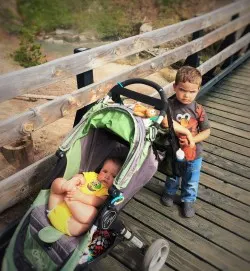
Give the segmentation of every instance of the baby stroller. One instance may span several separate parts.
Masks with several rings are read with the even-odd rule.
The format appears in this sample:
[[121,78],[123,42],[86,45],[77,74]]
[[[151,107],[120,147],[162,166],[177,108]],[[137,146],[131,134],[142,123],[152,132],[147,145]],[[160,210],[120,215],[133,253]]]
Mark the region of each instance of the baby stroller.
[[[157,134],[162,120],[168,109],[167,99],[161,87],[157,84],[151,81],[143,79],[131,79],[115,85],[104,99],[99,100],[83,109],[84,116],[64,141],[56,153],[58,159],[57,164],[50,177],[47,185],[41,190],[36,199],[18,226],[12,238],[4,256],[2,268],[3,271],[25,270],[89,270],[91,264],[103,257],[116,245],[123,240],[131,240],[144,254],[143,270],[160,270],[166,260],[169,250],[168,242],[163,239],[158,239],[148,247],[129,231],[119,219],[118,214],[129,200],[151,179],[158,167],[157,153],[152,146]],[[89,171],[98,171],[107,157],[124,157],[125,161],[109,192],[109,196],[104,205],[100,208],[91,228],[82,236],[74,237],[58,234],[49,223],[46,213],[47,205],[51,183],[57,177],[62,176],[68,180],[78,172]],[[142,118],[134,116],[132,110],[122,104],[121,95],[148,104],[153,105],[161,111],[157,121],[149,120],[146,125]],[[154,98],[130,90],[124,87],[137,83],[147,85],[157,90],[160,95],[161,99]],[[102,250],[98,252],[94,244],[100,237],[104,240]],[[108,103],[112,97],[113,103]]]

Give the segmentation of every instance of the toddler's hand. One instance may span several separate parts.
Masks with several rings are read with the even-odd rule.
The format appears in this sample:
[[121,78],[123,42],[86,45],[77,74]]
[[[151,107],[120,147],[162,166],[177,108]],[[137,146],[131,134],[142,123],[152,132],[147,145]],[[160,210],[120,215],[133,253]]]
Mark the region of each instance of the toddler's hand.
[[187,134],[189,135],[181,135],[179,138],[179,142],[181,147],[185,147],[188,146],[192,148],[195,147],[195,143],[193,139],[193,137],[191,133]]
[[189,142],[186,136],[184,137],[180,137],[179,139],[179,143],[181,147],[184,147],[189,145]]
[[196,147],[195,146],[195,143],[192,135],[191,132],[188,136],[187,134],[187,138],[189,142],[189,146],[192,148]]

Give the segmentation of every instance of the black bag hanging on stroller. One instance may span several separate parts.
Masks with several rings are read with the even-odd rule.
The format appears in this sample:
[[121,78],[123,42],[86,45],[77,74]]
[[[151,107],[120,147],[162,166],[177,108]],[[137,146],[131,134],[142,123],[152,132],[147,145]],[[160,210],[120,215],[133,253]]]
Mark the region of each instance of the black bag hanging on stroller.
[[154,145],[158,151],[159,155],[159,164],[158,168],[161,172],[170,177],[176,177],[174,176],[181,177],[186,172],[187,166],[187,162],[184,158],[183,160],[178,160],[176,154],[180,147],[178,138],[177,137],[174,131],[173,126],[172,113],[171,108],[169,105],[167,108],[167,116],[169,127],[165,129],[164,128],[160,128],[157,135],[155,140]]
[[[143,79],[131,79],[116,85],[105,98],[98,101],[89,109],[62,144],[57,152],[58,163],[47,184],[40,192],[36,199],[18,226],[5,253],[2,267],[2,271],[29,270],[44,270],[48,271],[59,270],[86,270],[91,264],[107,254],[114,245],[125,239],[131,240],[137,246],[145,252],[146,246],[128,230],[119,220],[117,216],[127,202],[152,178],[158,167],[157,155],[152,145],[160,126],[161,122],[167,111],[167,100],[162,88],[154,82]],[[68,180],[78,172],[87,171],[98,171],[105,159],[109,157],[124,157],[125,161],[110,190],[108,198],[105,203],[100,209],[97,216],[88,232],[79,237],[73,237],[60,234],[52,228],[47,217],[46,212],[51,183],[57,177],[62,176]],[[158,107],[161,111],[157,121],[149,121],[147,127],[140,117],[135,117],[130,109],[120,104],[121,100],[120,94]],[[143,265],[145,270],[158,271],[165,262],[169,251],[169,246],[166,240],[158,239],[146,251]],[[160,93],[161,100],[131,91],[124,87],[135,83],[145,84],[154,88]],[[97,239],[101,237],[105,244],[105,251],[95,257],[90,254]],[[116,104],[109,105],[108,101],[112,97]]]

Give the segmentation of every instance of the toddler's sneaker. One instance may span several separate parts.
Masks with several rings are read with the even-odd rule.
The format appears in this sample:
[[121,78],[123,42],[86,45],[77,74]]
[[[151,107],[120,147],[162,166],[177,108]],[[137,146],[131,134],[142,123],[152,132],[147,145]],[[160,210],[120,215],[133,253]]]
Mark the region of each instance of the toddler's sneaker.
[[166,206],[171,207],[173,206],[173,203],[174,195],[166,194],[168,193],[164,192],[163,193],[161,197],[161,203]]
[[193,207],[193,204],[195,203],[191,202],[182,202],[182,209],[184,217],[190,218],[194,216],[195,215],[195,211]]

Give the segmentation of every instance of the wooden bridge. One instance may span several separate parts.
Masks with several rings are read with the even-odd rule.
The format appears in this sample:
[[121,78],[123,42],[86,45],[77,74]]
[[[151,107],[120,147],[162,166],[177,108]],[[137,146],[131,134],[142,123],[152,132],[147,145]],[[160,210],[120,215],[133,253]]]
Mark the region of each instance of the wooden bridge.
[[[217,24],[216,29],[185,44],[137,65],[126,71],[106,79],[101,82],[82,87],[74,92],[37,107],[33,109],[0,122],[0,138],[1,146],[8,144],[40,128],[65,116],[69,110],[76,110],[93,101],[93,97],[102,97],[116,82],[133,77],[145,77],[183,59],[190,64],[198,63],[197,53],[219,40],[224,40],[218,53],[198,67],[204,76],[205,83],[198,99],[206,108],[212,128],[212,134],[204,143],[204,157],[195,217],[187,220],[181,216],[178,204],[171,208],[161,205],[160,200],[165,178],[162,173],[157,172],[150,182],[130,201],[121,214],[122,218],[133,232],[148,244],[159,237],[167,239],[170,244],[170,253],[166,263],[162,270],[250,270],[250,111],[250,76],[249,43],[250,1],[239,1],[213,12],[170,26],[66,57],[38,66],[0,76],[0,102],[31,91],[37,88],[63,79],[70,75],[80,74],[107,63],[158,45],[179,37],[199,32]],[[0,253],[2,253],[16,225],[30,204],[29,198],[36,193],[46,181],[45,172],[49,171],[55,164],[56,157],[52,154],[0,182]],[[97,264],[96,270],[140,270],[142,256],[130,243],[123,243],[114,248],[111,254]],[[169,97],[172,92],[172,84],[163,87]],[[214,69],[220,65],[220,72],[215,76]]]

